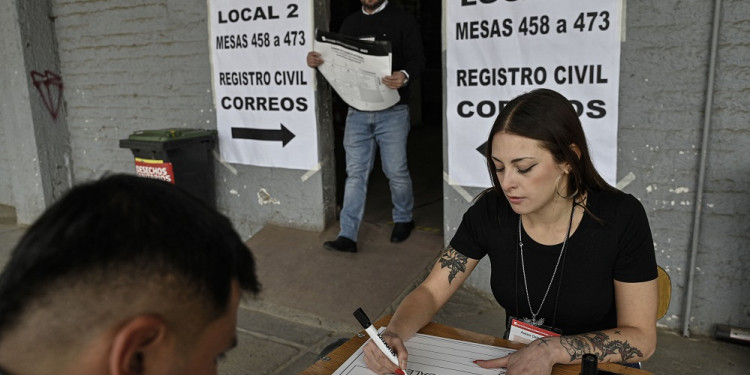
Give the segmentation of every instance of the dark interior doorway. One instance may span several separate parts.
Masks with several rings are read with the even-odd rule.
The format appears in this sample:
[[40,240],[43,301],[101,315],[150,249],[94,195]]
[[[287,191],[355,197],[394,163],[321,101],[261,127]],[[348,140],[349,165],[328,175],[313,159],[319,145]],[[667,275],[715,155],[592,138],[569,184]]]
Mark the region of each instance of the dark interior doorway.
[[[394,4],[414,15],[420,25],[426,60],[426,66],[424,74],[412,83],[412,95],[410,103],[411,129],[408,141],[408,163],[413,183],[415,201],[414,218],[418,227],[442,232],[443,213],[442,170],[442,143],[443,103],[441,33],[442,1],[402,0],[389,0],[389,4]],[[369,182],[364,221],[376,223],[390,223],[392,204],[387,180],[382,171],[378,156]],[[335,142],[334,150],[336,159],[337,205],[339,210],[343,201],[344,184],[346,176],[343,138],[347,106],[335,92],[332,95],[333,119]],[[360,0],[331,0],[331,22],[329,30],[337,32],[344,19],[349,15],[361,9]]]

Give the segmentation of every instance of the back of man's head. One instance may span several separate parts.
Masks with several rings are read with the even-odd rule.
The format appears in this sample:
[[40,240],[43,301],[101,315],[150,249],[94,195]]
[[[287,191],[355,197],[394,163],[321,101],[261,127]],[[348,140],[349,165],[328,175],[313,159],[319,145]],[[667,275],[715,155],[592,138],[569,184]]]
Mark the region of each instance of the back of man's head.
[[125,175],[115,175],[75,187],[45,212],[27,231],[16,247],[0,279],[0,362],[11,339],[16,348],[36,346],[38,361],[44,361],[43,351],[57,361],[72,360],[87,341],[138,315],[150,314],[164,321],[176,334],[188,337],[197,335],[206,324],[227,313],[235,286],[254,293],[259,291],[253,258],[227,218],[182,190],[164,182]]

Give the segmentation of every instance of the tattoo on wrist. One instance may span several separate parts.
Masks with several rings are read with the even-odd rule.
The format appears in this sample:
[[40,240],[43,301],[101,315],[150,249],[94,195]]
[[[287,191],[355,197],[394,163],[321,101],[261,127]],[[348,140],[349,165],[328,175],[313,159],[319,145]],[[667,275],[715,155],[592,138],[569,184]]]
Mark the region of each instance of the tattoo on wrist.
[[573,336],[565,336],[561,337],[561,344],[566,350],[570,356],[571,361],[582,358],[583,354],[591,353],[597,355],[599,362],[603,361],[608,355],[620,355],[620,362],[626,362],[626,360],[637,357],[643,357],[643,353],[637,348],[630,345],[627,341],[615,340],[611,339],[608,335],[602,332],[594,332]]
[[439,261],[442,268],[448,268],[450,271],[448,278],[449,284],[451,283],[456,276],[458,272],[465,272],[468,259],[465,255],[459,253],[453,248],[449,245],[444,251],[441,255]]

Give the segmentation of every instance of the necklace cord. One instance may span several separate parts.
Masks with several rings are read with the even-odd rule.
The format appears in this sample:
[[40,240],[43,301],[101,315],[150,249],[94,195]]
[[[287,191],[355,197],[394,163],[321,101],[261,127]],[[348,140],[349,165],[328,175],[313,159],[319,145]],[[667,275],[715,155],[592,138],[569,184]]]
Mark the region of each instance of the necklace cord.
[[[564,271],[564,267],[567,254],[566,251],[563,255],[560,272],[560,278],[555,299],[555,306],[553,314],[552,326],[555,327],[556,325],[556,317],[560,292],[563,279]],[[574,206],[580,206],[585,209],[580,203],[574,201]],[[571,220],[572,222],[572,215]]]
[[[532,316],[532,322],[537,322],[536,318],[541,311],[550,289],[552,285],[559,266],[563,257],[564,252],[567,241],[569,238],[576,205],[575,201],[571,208],[571,212],[568,227],[554,270],[539,307],[535,313],[531,305],[526,273],[525,270],[525,263],[523,253],[523,245],[521,236],[522,228],[522,222],[521,217],[519,214],[518,234],[519,238],[518,245],[520,249],[521,266],[524,284],[529,310]],[[556,299],[558,299],[562,280],[560,280],[558,287]],[[553,323],[556,318],[557,304],[556,300],[553,319]],[[561,268],[561,277],[562,279],[562,270]]]
[[[516,317],[520,317],[519,313],[518,294],[518,271],[519,255],[519,251],[520,251],[518,243],[516,243],[515,262],[514,272],[515,290],[514,294],[515,298],[515,309],[516,313],[515,315]],[[519,215],[519,219],[520,221],[520,217]]]
[[[518,275],[519,247],[517,242],[516,245],[516,250],[514,253],[514,259],[515,263],[514,268],[514,276],[515,288],[514,292],[515,302],[515,316],[517,317],[519,316],[518,291]],[[498,215],[498,225],[502,228],[502,223]],[[506,317],[506,326],[509,321],[509,317]]]

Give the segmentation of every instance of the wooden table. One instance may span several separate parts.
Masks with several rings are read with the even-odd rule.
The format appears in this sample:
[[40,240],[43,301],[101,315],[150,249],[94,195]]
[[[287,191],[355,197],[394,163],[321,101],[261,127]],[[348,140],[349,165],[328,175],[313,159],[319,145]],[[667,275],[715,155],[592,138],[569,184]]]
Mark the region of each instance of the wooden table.
[[[430,323],[419,331],[419,333],[489,345],[517,349],[526,345],[509,341],[504,339],[434,323]],[[354,337],[327,355],[328,361],[319,360],[298,375],[330,375],[367,341],[368,337],[363,330],[360,335]],[[645,371],[609,363],[600,363],[597,368],[618,374],[629,375],[646,375],[652,373]],[[552,375],[580,375],[580,365],[554,365]],[[390,321],[392,315],[388,315],[373,323],[376,328],[387,325]]]

